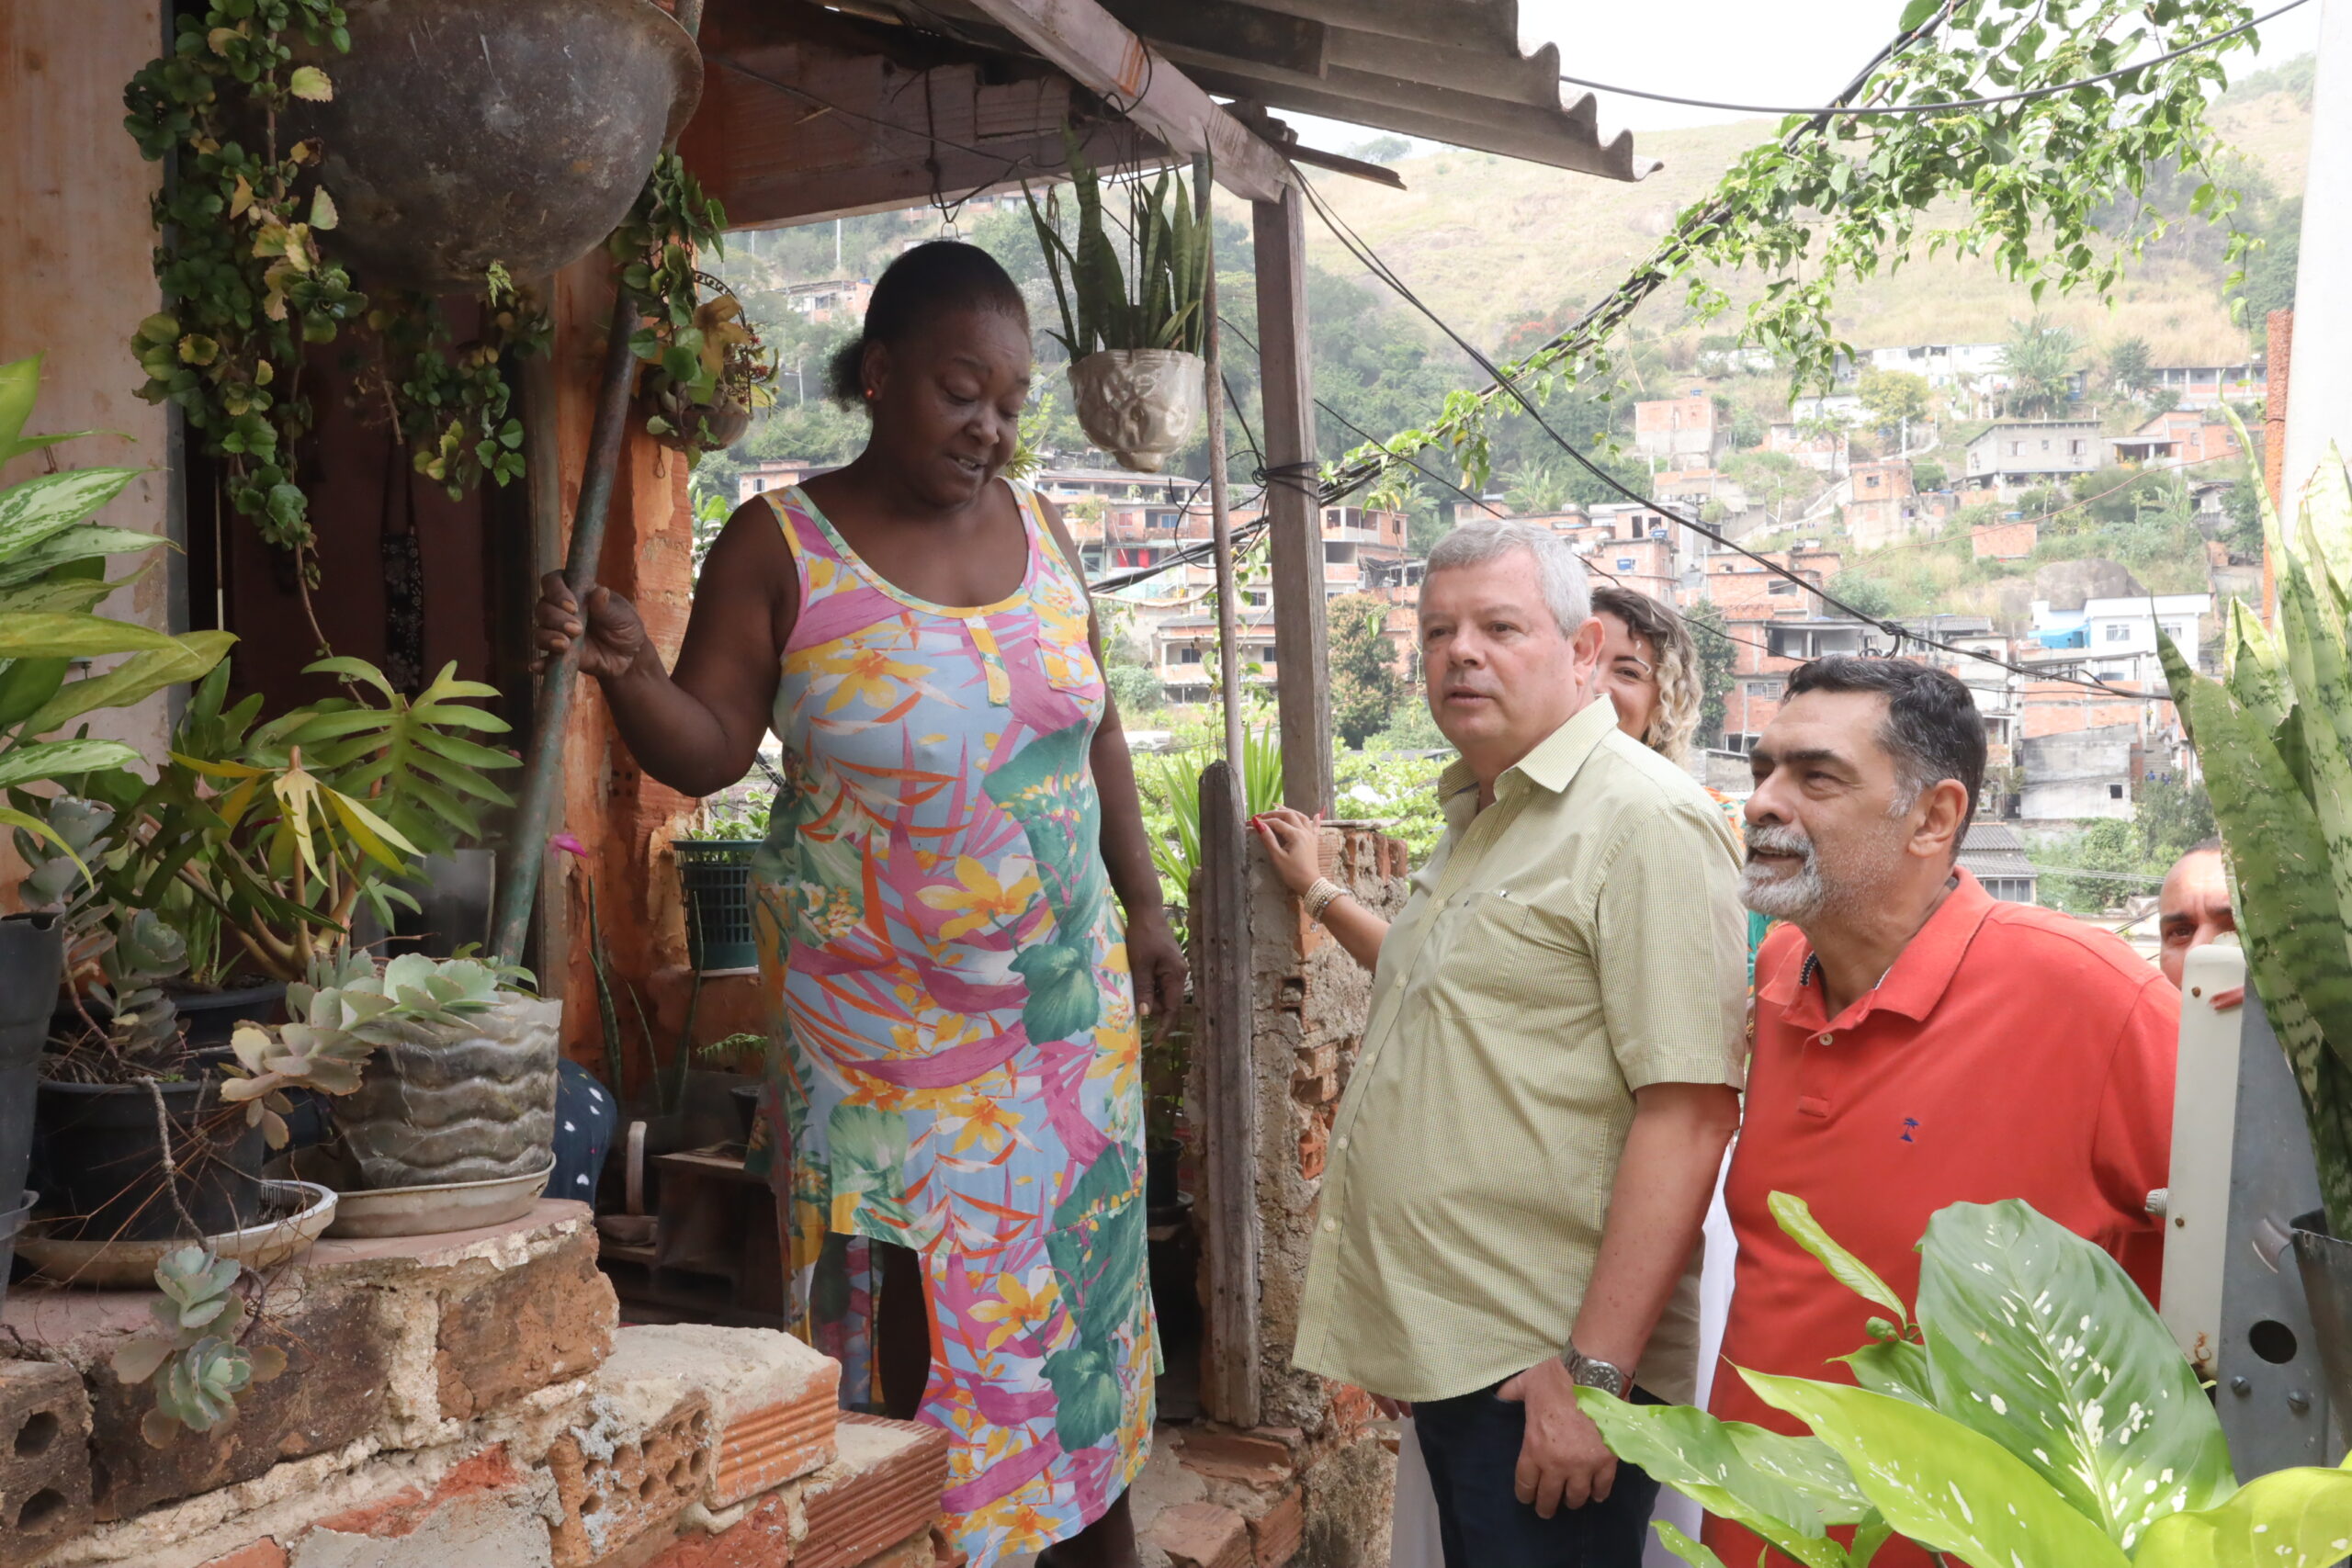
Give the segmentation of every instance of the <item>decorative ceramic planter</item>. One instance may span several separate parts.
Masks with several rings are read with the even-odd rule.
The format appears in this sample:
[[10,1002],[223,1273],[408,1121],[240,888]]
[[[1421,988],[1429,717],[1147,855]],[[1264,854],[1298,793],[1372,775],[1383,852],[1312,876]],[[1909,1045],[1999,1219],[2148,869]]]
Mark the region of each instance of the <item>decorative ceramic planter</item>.
[[524,1177],[544,1172],[550,1159],[556,1100],[561,1003],[509,994],[472,1023],[474,1032],[442,1043],[380,1046],[369,1059],[358,1091],[332,1102],[333,1118],[361,1178],[361,1190],[434,1186]]
[[1085,433],[1127,468],[1156,474],[1193,439],[1204,412],[1204,367],[1201,356],[1177,350],[1099,351],[1068,367],[1077,415]]
[[396,287],[435,292],[480,288],[488,265],[501,262],[518,281],[552,273],[588,252],[628,213],[663,143],[689,119],[702,90],[702,58],[685,29],[650,0],[347,0],[349,52],[298,44],[298,61],[324,68],[335,88],[331,102],[298,102],[280,118],[281,138],[319,137],[325,150],[321,176],[341,211],[334,247],[368,289]]

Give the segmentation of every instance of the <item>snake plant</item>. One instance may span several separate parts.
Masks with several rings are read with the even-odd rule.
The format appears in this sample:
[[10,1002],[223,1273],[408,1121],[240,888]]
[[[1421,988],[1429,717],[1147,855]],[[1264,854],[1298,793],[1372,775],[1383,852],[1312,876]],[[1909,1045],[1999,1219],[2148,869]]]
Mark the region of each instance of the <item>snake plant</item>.
[[2352,484],[2340,454],[2332,446],[2304,492],[2297,526],[2290,536],[2259,483],[2266,542],[2279,583],[2276,626],[2270,630],[2235,603],[2223,642],[2224,674],[2219,681],[2193,672],[2168,638],[2159,644],[2174,697],[2197,750],[2233,874],[2238,921],[2253,979],[2301,1090],[2332,1235],[2352,1237],[2352,674],[2347,674],[2347,617],[2352,617]]
[[1065,136],[1077,219],[1075,245],[1062,232],[1057,192],[1049,192],[1045,205],[1023,188],[1062,318],[1062,331],[1053,333],[1074,363],[1096,352],[1114,350],[1175,350],[1200,353],[1204,322],[1202,309],[1208,263],[1209,227],[1195,220],[1192,197],[1183,179],[1164,169],[1148,187],[1140,175],[1125,182],[1128,214],[1116,238],[1107,225],[1102,175],[1081,154],[1074,139]]

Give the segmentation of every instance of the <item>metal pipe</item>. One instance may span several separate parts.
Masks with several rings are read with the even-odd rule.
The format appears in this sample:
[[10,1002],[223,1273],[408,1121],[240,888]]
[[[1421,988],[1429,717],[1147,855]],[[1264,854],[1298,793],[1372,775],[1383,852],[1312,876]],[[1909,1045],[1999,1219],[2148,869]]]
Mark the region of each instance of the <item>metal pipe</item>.
[[[561,655],[550,660],[542,676],[535,709],[531,750],[515,812],[493,921],[492,949],[501,963],[519,963],[527,940],[548,831],[562,783],[562,749],[572,704],[579,643],[577,638]],[[582,605],[583,637],[585,634],[584,597],[595,581],[618,465],[625,455],[635,359],[629,344],[639,317],[634,295],[619,287],[610,325],[597,410],[563,575]]]
[[1248,815],[1243,723],[1239,699],[1236,587],[1227,494],[1227,450],[1212,204],[1212,182],[1207,153],[1193,156],[1194,197],[1198,220],[1207,230],[1203,301],[1204,331],[1203,337],[1214,563],[1216,581],[1219,652],[1218,667],[1226,755],[1243,787],[1244,815]]

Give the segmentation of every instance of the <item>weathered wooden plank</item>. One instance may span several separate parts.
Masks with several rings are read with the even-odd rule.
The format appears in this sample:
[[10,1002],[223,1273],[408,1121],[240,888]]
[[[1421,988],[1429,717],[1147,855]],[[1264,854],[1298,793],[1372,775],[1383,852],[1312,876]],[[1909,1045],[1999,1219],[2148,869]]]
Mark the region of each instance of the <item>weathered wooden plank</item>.
[[1332,738],[1327,680],[1327,635],[1320,513],[1311,465],[1316,447],[1308,353],[1304,246],[1305,206],[1301,192],[1286,187],[1280,200],[1252,204],[1267,485],[1265,513],[1270,538],[1284,804],[1311,815],[1329,810],[1333,800]]
[[1287,166],[1278,153],[1211,99],[1202,88],[1092,0],[976,0],[982,10],[1145,130],[1181,153],[1211,152],[1218,184],[1253,202],[1274,198],[1291,184]]
[[1201,867],[1193,889],[1191,926],[1197,938],[1196,1047],[1202,1055],[1207,1257],[1211,1289],[1201,1392],[1204,1408],[1213,1418],[1247,1427],[1259,1422],[1260,1239],[1256,1194],[1259,1130],[1250,968],[1249,874],[1245,816],[1239,778],[1222,760],[1204,769],[1198,786]]

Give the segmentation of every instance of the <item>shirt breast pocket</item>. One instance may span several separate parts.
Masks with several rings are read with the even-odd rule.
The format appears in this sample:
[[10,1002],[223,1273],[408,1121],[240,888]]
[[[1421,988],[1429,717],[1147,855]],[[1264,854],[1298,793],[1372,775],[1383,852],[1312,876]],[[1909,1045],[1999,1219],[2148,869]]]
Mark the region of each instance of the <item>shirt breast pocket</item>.
[[1531,931],[1532,908],[1507,889],[1464,894],[1451,901],[1442,916],[1446,936],[1440,956],[1440,993],[1463,1018],[1488,1018],[1523,1010],[1542,948]]

